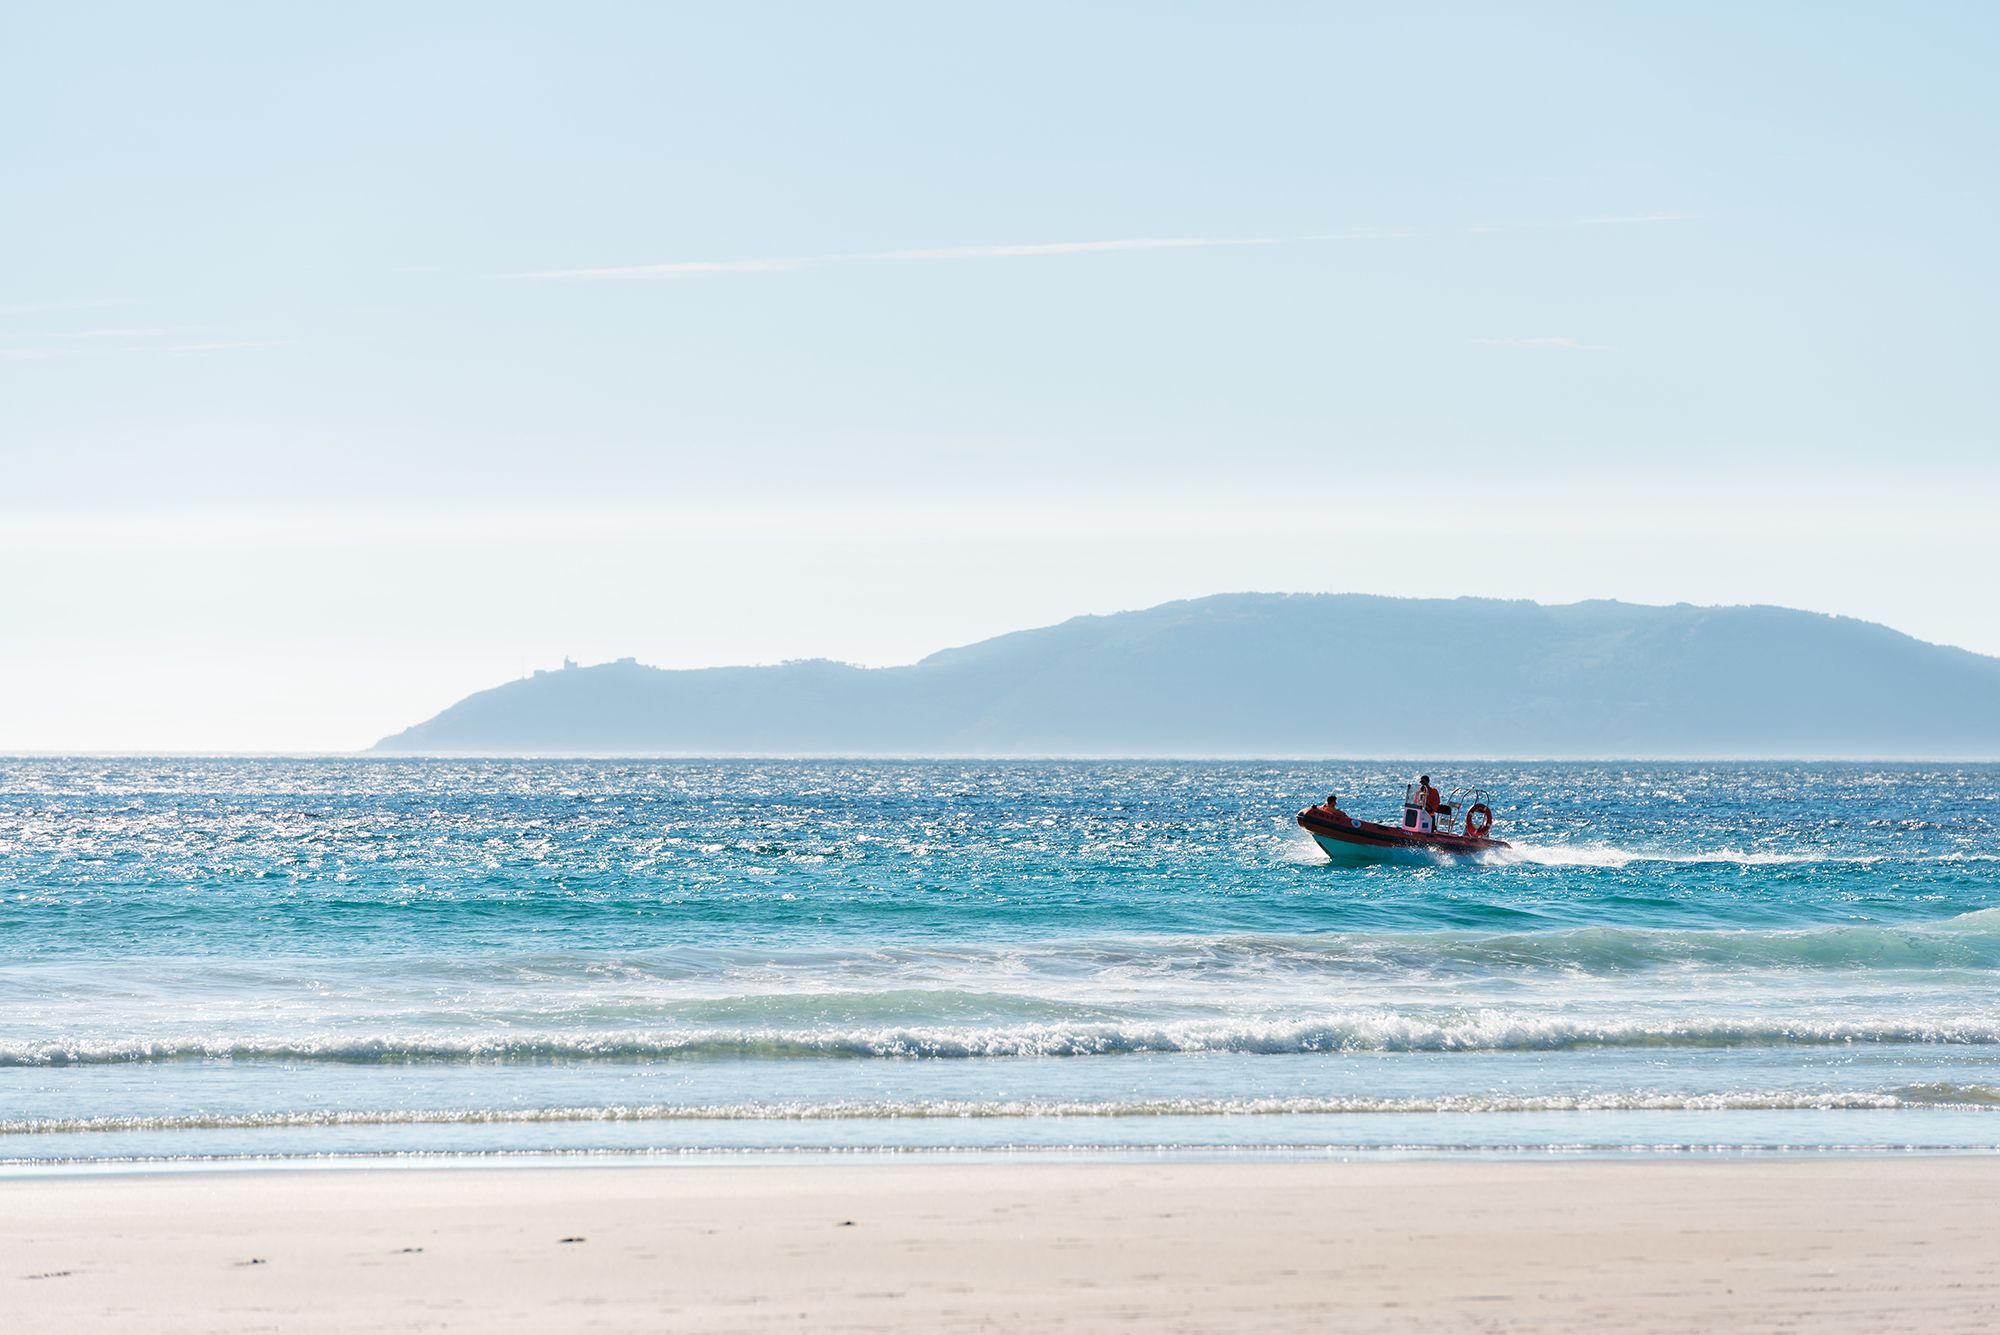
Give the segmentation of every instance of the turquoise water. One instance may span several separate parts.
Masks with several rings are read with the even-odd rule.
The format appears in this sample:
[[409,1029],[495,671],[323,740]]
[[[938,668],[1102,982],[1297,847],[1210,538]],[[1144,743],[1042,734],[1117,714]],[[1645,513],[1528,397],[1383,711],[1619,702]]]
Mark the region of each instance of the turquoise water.
[[2000,1147],[2000,766],[1426,764],[1450,783],[1482,781],[1515,852],[1480,866],[1332,868],[1290,817],[1333,790],[1357,813],[1389,817],[1414,766],[1297,763],[681,762],[24,759],[0,761],[0,1161],[591,1151],[1114,1149],[1465,1150]]

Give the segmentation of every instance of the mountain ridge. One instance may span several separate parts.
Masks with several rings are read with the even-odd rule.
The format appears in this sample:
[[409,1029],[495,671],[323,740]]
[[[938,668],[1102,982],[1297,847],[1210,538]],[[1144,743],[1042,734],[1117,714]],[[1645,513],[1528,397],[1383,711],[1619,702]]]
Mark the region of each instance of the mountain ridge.
[[1079,617],[939,650],[912,664],[874,669],[815,658],[772,665],[666,670],[619,662],[547,672],[482,691],[375,745],[376,752],[458,754],[1144,756],[1836,757],[2000,757],[2000,659],[1918,640],[1875,622],[1767,605],[1709,607],[1595,600],[1566,604],[1478,598],[1404,599],[1362,594],[1235,593]]

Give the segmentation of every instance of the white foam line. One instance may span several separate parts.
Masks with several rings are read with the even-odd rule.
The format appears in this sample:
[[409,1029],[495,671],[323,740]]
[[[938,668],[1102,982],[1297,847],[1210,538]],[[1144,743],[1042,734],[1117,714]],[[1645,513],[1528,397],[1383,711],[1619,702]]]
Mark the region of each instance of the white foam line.
[[854,1101],[702,1105],[576,1106],[524,1109],[406,1109],[28,1119],[0,1122],[0,1135],[27,1135],[175,1131],[303,1129],[355,1126],[470,1125],[716,1121],[769,1121],[1088,1119],[1240,1116],[1469,1115],[1526,1112],[1755,1111],[1788,1110],[1882,1111],[1913,1107],[2000,1111],[2000,1087],[1938,1085],[1884,1091],[1665,1093],[1505,1096],[1474,1095],[1400,1098],[1203,1098],[1125,1101],[1039,1100],[964,1101],[960,1100]]
[[1556,1051],[1585,1048],[1763,1046],[1840,1046],[1856,1044],[2000,1045],[2000,1010],[1888,1022],[1831,1018],[1701,1017],[1649,1021],[1579,1019],[1482,1009],[1444,1021],[1391,1012],[1346,1012],[1319,1019],[1271,1022],[1235,1020],[1105,1023],[979,1028],[922,1025],[836,1029],[651,1030],[578,1034],[517,1034],[502,1038],[444,1038],[388,1035],[321,1042],[52,1042],[17,1044],[0,1049],[0,1067],[92,1065],[201,1060],[314,1061],[363,1064],[419,1062],[761,1058],[767,1059],[832,1058],[951,1059],[1017,1057],[1081,1057],[1136,1053],[1217,1052],[1256,1053]]

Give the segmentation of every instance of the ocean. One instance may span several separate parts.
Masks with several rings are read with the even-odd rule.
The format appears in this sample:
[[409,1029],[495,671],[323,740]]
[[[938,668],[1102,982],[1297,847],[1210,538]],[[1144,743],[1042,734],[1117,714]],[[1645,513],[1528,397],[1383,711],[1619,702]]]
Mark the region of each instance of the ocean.
[[1483,783],[1514,851],[1475,866],[1330,867],[1292,817],[1332,791],[1356,814],[1390,820],[1417,765],[1340,762],[667,761],[77,758],[0,760],[0,1164],[10,1169],[453,1157],[905,1152],[1270,1155],[1826,1152],[2000,1148],[2000,766],[1425,762],[1442,784]]

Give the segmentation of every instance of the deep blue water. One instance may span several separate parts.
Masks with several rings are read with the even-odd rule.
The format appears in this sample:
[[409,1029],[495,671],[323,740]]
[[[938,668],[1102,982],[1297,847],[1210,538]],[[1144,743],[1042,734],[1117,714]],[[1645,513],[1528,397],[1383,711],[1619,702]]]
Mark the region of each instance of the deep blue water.
[[1331,790],[1358,813],[1389,817],[1414,766],[1279,763],[711,762],[0,759],[0,1160],[510,1150],[1199,1146],[1367,1147],[2000,1146],[2000,766],[1578,764],[1423,766],[1489,788],[1513,854],[1481,866],[1331,868],[1290,817]]

